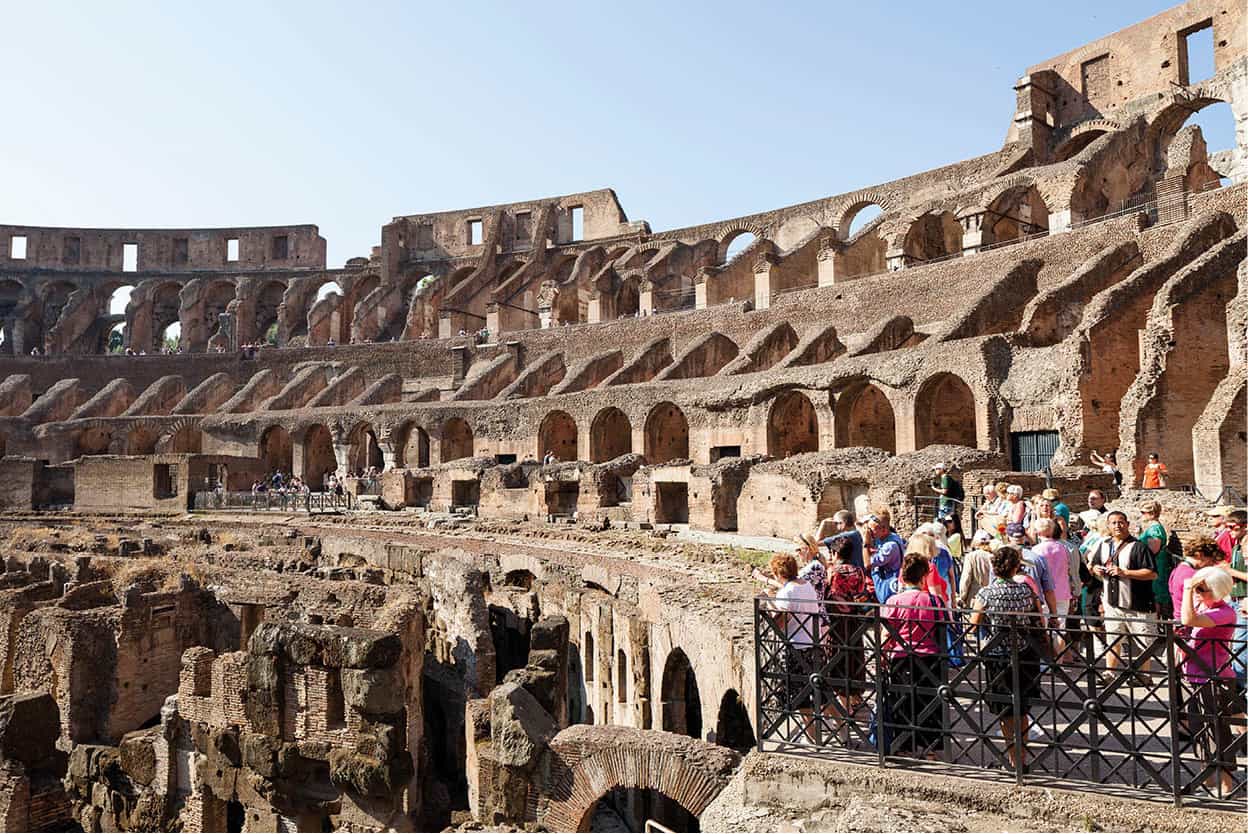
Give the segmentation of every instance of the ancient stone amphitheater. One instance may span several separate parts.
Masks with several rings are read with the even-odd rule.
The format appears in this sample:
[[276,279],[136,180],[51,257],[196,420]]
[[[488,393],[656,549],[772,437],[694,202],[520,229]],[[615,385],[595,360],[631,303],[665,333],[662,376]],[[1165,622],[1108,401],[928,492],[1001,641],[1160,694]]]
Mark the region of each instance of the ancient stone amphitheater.
[[[1025,70],[1001,150],[887,183],[752,215],[661,231],[629,218],[612,190],[392,219],[372,252],[331,269],[316,226],[166,230],[0,226],[0,631],[0,824],[7,830],[295,831],[419,829],[472,823],[588,830],[604,804],[691,830],[736,779],[737,804],[777,803],[799,817],[831,796],[890,789],[872,775],[751,750],[758,738],[754,623],[746,551],[810,528],[839,509],[886,505],[903,532],[923,516],[932,463],[955,463],[970,495],[1000,479],[1070,492],[1114,483],[1089,463],[1090,451],[1116,449],[1129,486],[1138,483],[1147,452],[1158,452],[1170,471],[1166,521],[1186,534],[1197,510],[1247,493],[1248,269],[1245,264],[1248,163],[1248,16],[1240,0],[1195,0]],[[1089,815],[1107,828],[1144,825],[1130,806],[985,786],[965,807],[1073,827]],[[1238,145],[1212,155],[1192,114],[1218,102],[1233,109]],[[1214,75],[1189,79],[1189,38],[1212,28]],[[312,494],[253,494],[253,483],[278,471],[305,480]],[[1226,819],[1161,809],[1152,825],[1219,829]],[[110,311],[110,298],[132,286],[124,314]]]

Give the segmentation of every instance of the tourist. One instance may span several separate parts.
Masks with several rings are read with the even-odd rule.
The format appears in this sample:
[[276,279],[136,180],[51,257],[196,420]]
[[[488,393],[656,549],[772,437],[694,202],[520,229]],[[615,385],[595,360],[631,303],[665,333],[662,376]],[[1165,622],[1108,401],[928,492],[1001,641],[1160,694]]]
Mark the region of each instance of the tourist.
[[1079,514],[1086,528],[1090,531],[1096,530],[1099,525],[1097,520],[1107,512],[1105,494],[1100,489],[1091,489],[1087,498],[1088,508]]
[[944,533],[944,525],[936,521],[922,524],[916,531],[916,535],[921,534],[931,539],[934,544],[934,554],[927,546],[920,552],[928,558],[932,569],[928,575],[926,589],[937,595],[948,606],[952,606],[960,578],[957,564],[951,555]]
[[1068,506],[1061,499],[1060,493],[1054,488],[1050,487],[1042,490],[1041,497],[1051,503],[1055,515],[1063,521],[1064,529],[1068,529],[1071,517],[1071,512]]
[[820,529],[820,544],[831,550],[833,540],[846,539],[849,543],[849,550],[847,562],[860,568],[864,567],[863,555],[864,545],[863,535],[855,526],[855,521],[853,513],[847,510],[839,510],[831,518],[831,523],[835,531],[829,535],[824,535],[826,528],[822,523]]
[[1236,624],[1236,610],[1228,601],[1234,579],[1224,569],[1206,566],[1184,581],[1180,620],[1183,626],[1191,630],[1187,645],[1183,646],[1185,677],[1195,690],[1188,702],[1188,729],[1205,764],[1217,768],[1206,783],[1223,797],[1229,797],[1235,785],[1236,758],[1233,748],[1235,737],[1232,733],[1230,717],[1244,713],[1243,698],[1238,689],[1229,653]]
[[1043,602],[1048,616],[1052,617],[1056,608],[1055,582],[1047,562],[1032,550],[1026,547],[1026,534],[1024,526],[1011,524],[1006,530],[1009,544],[1019,550],[1021,555],[1020,572],[1016,577],[1017,581],[1026,582]]
[[1117,465],[1116,458],[1116,453],[1112,451],[1102,457],[1096,450],[1092,450],[1090,458],[1093,463],[1101,468],[1102,472],[1112,476],[1116,486],[1121,486],[1124,480],[1123,475]]
[[[939,549],[937,541],[925,532],[917,532],[908,539],[903,557],[903,565],[907,557],[921,557],[930,566],[935,559]],[[934,570],[925,570],[922,590],[932,593],[943,600],[948,592],[947,587]],[[892,579],[887,591],[886,600],[890,598],[901,591],[904,580],[900,573]]]
[[960,563],[963,557],[965,546],[965,541],[960,518],[958,513],[947,513],[940,516],[938,520],[944,526],[945,538],[951,556]]
[[1154,581],[1154,596],[1158,617],[1163,620],[1174,619],[1176,610],[1171,607],[1168,582],[1173,560],[1167,548],[1169,535],[1160,521],[1161,505],[1155,501],[1147,501],[1139,506],[1140,518],[1140,532],[1137,539],[1146,546],[1154,557],[1156,577]]
[[1026,503],[1023,499],[1024,491],[1021,485],[1014,484],[1007,487],[1006,498],[1008,505],[1004,514],[1007,525],[1017,524],[1025,527],[1028,520],[1028,508]]
[[[1115,672],[1123,660],[1142,654],[1142,641],[1151,640],[1156,634],[1155,601],[1153,597],[1153,581],[1156,577],[1155,562],[1148,548],[1131,536],[1126,513],[1116,510],[1108,513],[1107,522],[1110,537],[1100,541],[1090,556],[1091,569],[1104,583],[1102,606],[1105,619],[1105,638],[1110,647],[1105,661],[1109,672]],[[1140,674],[1147,673],[1149,662],[1146,657],[1138,666]],[[1137,677],[1135,683],[1144,682]]]
[[1248,535],[1245,531],[1245,522],[1248,517],[1248,513],[1242,510],[1235,510],[1229,517],[1229,525],[1233,529],[1234,543],[1228,563],[1224,566],[1233,581],[1230,595],[1234,604],[1239,610],[1235,636],[1237,650],[1233,658],[1232,665],[1241,684],[1248,684],[1248,567],[1244,556],[1248,551]]
[[837,701],[829,701],[824,710],[825,714],[843,719],[834,723],[833,729],[843,745],[849,742],[848,721],[854,714],[866,687],[866,652],[864,646],[864,635],[873,613],[867,603],[875,603],[864,568],[852,562],[852,545],[850,539],[843,537],[830,539],[828,566],[826,657],[822,673]]
[[1078,581],[1077,564],[1072,578],[1072,565],[1071,552],[1065,543],[1055,538],[1055,519],[1041,518],[1032,523],[1037,541],[1030,551],[1045,564],[1053,586],[1049,625],[1053,632],[1055,654],[1060,656],[1064,648],[1059,637],[1060,630],[1065,629],[1071,609],[1072,589]]
[[971,539],[971,548],[964,553],[961,569],[961,579],[957,596],[957,607],[961,609],[969,608],[980,589],[988,585],[993,576],[992,561],[992,544],[995,538],[985,530],[977,530]]
[[896,579],[900,570],[905,543],[901,538],[890,526],[891,516],[887,507],[878,507],[865,521],[871,542],[870,570],[878,601],[882,603],[887,600],[891,587],[890,583]]
[[1158,453],[1153,452],[1148,455],[1141,482],[1141,489],[1162,489],[1166,487],[1166,466],[1160,462]]
[[1069,528],[1068,521],[1062,518],[1057,512],[1054,503],[1050,500],[1042,496],[1038,496],[1033,500],[1028,529],[1030,541],[1034,544],[1035,540],[1033,531],[1035,521],[1042,519],[1048,519],[1054,521],[1054,538],[1065,539]]
[[937,693],[946,680],[942,661],[943,639],[941,627],[948,619],[945,603],[922,588],[932,571],[928,559],[916,552],[908,552],[900,572],[900,587],[880,611],[880,618],[888,624],[889,636],[884,646],[887,702],[884,723],[891,731],[890,753],[895,754],[916,754],[932,759],[939,759],[943,722],[943,702]]
[[815,588],[818,599],[823,600],[827,595],[828,584],[826,567],[822,558],[819,553],[819,546],[812,538],[803,534],[796,536],[797,545],[795,549],[796,559],[799,565],[799,578]]
[[1226,505],[1209,510],[1208,515],[1214,519],[1213,537],[1227,558],[1231,558],[1235,544],[1244,533],[1246,520],[1248,520],[1248,514],[1241,510],[1237,511]]
[[[999,548],[993,556],[993,581],[976,595],[970,620],[971,626],[984,629],[981,652],[988,679],[988,701],[998,716],[1009,762],[1015,768],[1024,767],[1030,703],[1040,692],[1041,643],[1033,629],[1041,622],[1040,602],[1027,584],[1015,582],[1014,577],[1021,570],[1022,556],[1017,548],[1007,545]],[[1012,661],[1015,656],[1019,662],[1016,667]]]
[[941,497],[938,504],[938,514],[959,512],[964,495],[962,484],[949,473],[950,466],[948,463],[940,463],[932,467],[933,479],[930,485],[931,489]]
[[992,505],[994,514],[1003,516],[1007,514],[1011,505],[1008,495],[1010,485],[1005,482],[997,482],[994,487],[995,497]]
[[1177,616],[1181,614],[1184,589],[1184,583],[1203,568],[1219,566],[1223,560],[1221,550],[1213,539],[1202,537],[1193,543],[1184,557],[1173,567],[1168,580],[1168,592],[1170,596],[1172,609]]
[[819,603],[815,589],[809,584],[798,579],[798,565],[793,555],[777,553],[769,562],[770,571],[779,587],[775,590],[774,615],[777,628],[783,628],[786,637],[784,657],[785,690],[784,709],[790,712],[797,711],[805,716],[803,733],[808,735],[813,719],[813,685],[810,678],[819,666],[819,650],[820,636],[816,634],[819,608]]

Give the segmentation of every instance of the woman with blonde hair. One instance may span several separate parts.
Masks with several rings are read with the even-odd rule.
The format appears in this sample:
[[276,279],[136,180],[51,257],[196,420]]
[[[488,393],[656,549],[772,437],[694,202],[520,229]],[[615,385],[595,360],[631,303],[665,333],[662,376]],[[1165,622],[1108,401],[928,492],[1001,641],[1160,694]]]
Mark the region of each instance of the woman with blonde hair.
[[1193,688],[1193,695],[1188,700],[1188,726],[1203,761],[1213,769],[1206,783],[1223,797],[1229,796],[1235,785],[1234,774],[1236,767],[1231,716],[1244,713],[1243,696],[1239,694],[1230,652],[1236,623],[1236,611],[1229,601],[1234,579],[1221,567],[1204,567],[1184,581],[1180,622],[1191,631],[1181,649],[1185,679]]

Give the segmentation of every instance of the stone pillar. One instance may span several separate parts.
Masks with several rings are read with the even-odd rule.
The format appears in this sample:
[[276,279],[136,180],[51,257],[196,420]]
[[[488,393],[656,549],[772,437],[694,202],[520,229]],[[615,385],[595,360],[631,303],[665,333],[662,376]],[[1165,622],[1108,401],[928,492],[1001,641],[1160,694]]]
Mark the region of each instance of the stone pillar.
[[911,259],[902,249],[894,248],[890,248],[885,252],[886,266],[887,271],[892,272],[903,270],[911,264]]
[[445,339],[451,338],[454,334],[450,313],[446,312],[439,313],[438,338]]
[[819,287],[829,287],[835,285],[835,260],[841,248],[836,241],[831,238],[826,238],[821,243],[817,253],[817,283]]
[[586,318],[588,323],[601,323],[601,300],[597,293],[590,297],[587,306],[587,313]]
[[769,308],[773,290],[773,274],[776,264],[777,258],[769,253],[763,253],[756,262],[753,269],[754,275],[754,309],[761,310]]
[[653,284],[648,280],[644,280],[640,286],[639,299],[639,314],[642,316],[652,315],[654,311],[653,296]]
[[963,229],[962,248],[963,257],[974,254],[985,244],[984,238],[983,225],[986,214],[986,210],[982,205],[963,209],[958,213],[957,218]]
[[499,306],[496,302],[492,302],[487,305],[485,326],[496,341],[498,334],[501,334],[502,330]]
[[1048,224],[1049,234],[1056,234],[1071,231],[1073,224],[1081,220],[1073,210],[1074,209],[1067,208],[1060,210],[1054,211],[1049,214]]

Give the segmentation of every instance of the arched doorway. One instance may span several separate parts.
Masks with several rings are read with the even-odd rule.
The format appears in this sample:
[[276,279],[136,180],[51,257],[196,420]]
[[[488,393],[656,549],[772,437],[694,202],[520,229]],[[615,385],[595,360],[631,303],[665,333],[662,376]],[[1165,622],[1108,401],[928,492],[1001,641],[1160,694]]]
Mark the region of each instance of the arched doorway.
[[349,435],[350,449],[348,464],[348,471],[353,474],[362,474],[369,468],[382,469],[384,465],[383,455],[374,430],[369,423],[361,423],[356,426]]
[[538,456],[542,458],[550,451],[560,461],[573,461],[577,459],[577,449],[578,435],[576,423],[572,417],[564,411],[557,410],[551,412],[543,419],[538,431]]
[[883,449],[891,454],[896,454],[896,433],[894,412],[885,394],[877,387],[868,383],[861,383],[841,394],[836,403],[837,447],[870,446]]
[[289,476],[293,471],[293,444],[288,432],[282,426],[271,426],[265,430],[260,439],[259,454],[265,465],[266,473],[272,473],[280,471]]
[[962,249],[963,228],[952,212],[945,212],[938,214],[928,212],[919,218],[910,226],[903,243],[903,249],[908,260],[920,264],[927,261],[936,260],[961,253]]
[[974,395],[968,385],[953,373],[940,373],[930,378],[920,387],[915,404],[915,427],[916,449],[935,444],[944,444],[976,447],[976,424]]
[[473,433],[471,428],[463,418],[454,417],[447,420],[443,425],[440,448],[440,461],[444,463],[455,460],[472,457],[474,448],[473,443]]
[[717,260],[720,265],[725,264],[733,260],[754,243],[757,239],[754,233],[744,229],[739,229],[727,234],[721,243]]
[[650,412],[645,423],[645,457],[651,465],[663,464],[673,460],[689,458],[689,430],[687,420],[682,410],[671,402],[657,404]]
[[163,452],[173,454],[198,454],[202,452],[202,433],[195,424],[184,424],[163,439],[163,445],[158,447]]
[[783,458],[799,453],[819,451],[819,433],[817,416],[813,405],[805,395],[796,391],[789,391],[779,395],[773,402],[767,419],[767,453],[776,458]]
[[883,207],[871,201],[861,201],[850,206],[844,213],[838,225],[842,240],[850,240],[857,236],[866,228],[877,220],[883,213]]
[[632,433],[631,424],[624,412],[614,407],[609,407],[600,411],[591,423],[590,449],[590,458],[592,462],[598,463],[612,460],[632,451]]
[[662,679],[661,694],[662,730],[701,739],[702,735],[702,713],[700,696],[695,674],[687,655],[679,648],[674,648],[666,661]]
[[122,353],[129,344],[127,329],[126,311],[134,286],[126,284],[111,289],[104,309],[105,325],[102,352],[111,353]]
[[430,443],[428,434],[421,426],[410,425],[402,435],[402,441],[400,445],[398,465],[409,468],[427,468],[430,464]]
[[716,743],[743,753],[747,752],[755,746],[756,740],[751,724],[748,711],[738,692],[734,689],[727,689],[720,702],[716,723]]
[[[588,812],[586,826],[580,830],[592,832],[639,832],[653,830],[665,830],[675,832],[700,832],[699,819],[674,799],[653,788],[645,788],[617,786],[607,791]],[[660,829],[646,828],[647,821],[655,822],[664,827]]]
[[338,466],[335,455],[332,435],[328,428],[322,424],[315,424],[306,431],[303,452],[303,479],[313,491],[319,491],[323,489],[326,476],[337,471]]

